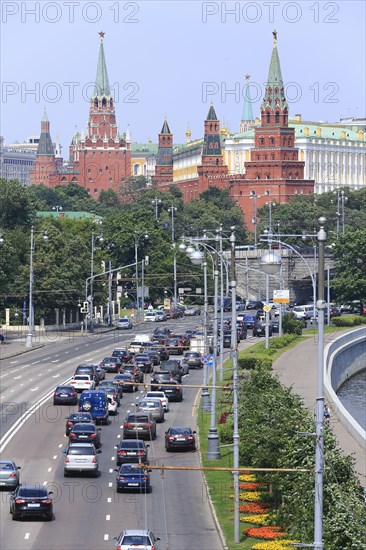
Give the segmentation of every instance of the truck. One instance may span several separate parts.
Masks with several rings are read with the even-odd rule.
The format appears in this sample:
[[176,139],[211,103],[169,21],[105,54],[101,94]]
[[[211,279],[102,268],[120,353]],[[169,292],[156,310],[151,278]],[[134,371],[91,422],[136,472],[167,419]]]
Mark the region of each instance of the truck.
[[91,413],[92,418],[98,423],[103,424],[107,424],[108,420],[109,413],[108,400],[107,393],[102,390],[84,390],[81,395],[79,401],[79,412],[87,412]]
[[204,340],[203,336],[198,336],[191,338],[189,351],[192,352],[197,352],[203,355],[203,354],[212,353],[213,346],[212,337],[208,336],[207,340],[207,344],[206,346]]

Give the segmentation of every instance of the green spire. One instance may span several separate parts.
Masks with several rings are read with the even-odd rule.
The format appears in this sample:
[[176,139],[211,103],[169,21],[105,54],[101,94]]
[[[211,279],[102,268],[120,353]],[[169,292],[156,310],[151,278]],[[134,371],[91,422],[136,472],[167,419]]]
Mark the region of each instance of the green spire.
[[246,81],[244,93],[244,97],[242,115],[241,121],[252,121],[253,119],[252,105],[251,101],[250,92],[250,75],[246,75],[245,77]]
[[49,129],[49,122],[45,108],[44,111],[41,123],[41,132],[38,144],[37,151],[36,155],[43,155],[54,156],[54,149]]
[[279,57],[277,47],[277,32],[273,30],[274,41],[270,64],[265,94],[262,104],[262,110],[265,110],[269,106],[271,110],[275,109],[278,104],[281,110],[288,109],[288,105],[284,93],[284,88]]
[[99,52],[98,64],[97,68],[97,72],[95,81],[94,96],[111,96],[110,89],[107,68],[105,58],[103,43],[104,33],[100,32],[99,34],[101,38],[101,42]]
[[168,124],[166,119],[165,118],[162,129],[160,133],[163,134],[171,134]]
[[44,111],[42,119],[42,122],[49,122],[45,106],[44,109]]
[[218,121],[217,116],[214,108],[212,102],[211,103],[210,107],[206,120]]

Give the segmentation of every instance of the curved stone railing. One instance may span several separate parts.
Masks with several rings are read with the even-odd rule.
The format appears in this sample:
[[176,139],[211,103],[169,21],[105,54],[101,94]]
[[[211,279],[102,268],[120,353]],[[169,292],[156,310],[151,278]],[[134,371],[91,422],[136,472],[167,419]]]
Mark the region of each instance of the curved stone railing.
[[364,449],[366,444],[366,432],[355,420],[341,402],[336,393],[342,384],[350,377],[366,368],[366,327],[362,327],[342,335],[325,347],[324,354],[324,383],[325,395],[333,410],[340,421],[351,434]]

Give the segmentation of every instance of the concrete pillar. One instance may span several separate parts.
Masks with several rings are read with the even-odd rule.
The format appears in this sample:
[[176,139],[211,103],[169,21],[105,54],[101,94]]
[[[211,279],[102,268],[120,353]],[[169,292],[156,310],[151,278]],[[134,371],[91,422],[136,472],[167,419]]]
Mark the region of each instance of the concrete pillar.
[[62,311],[62,323],[65,328],[66,325],[66,312],[64,308]]
[[56,325],[59,325],[59,312],[60,314],[59,308],[55,308],[56,321]]
[[6,308],[5,311],[5,325],[8,326],[10,325],[10,308]]

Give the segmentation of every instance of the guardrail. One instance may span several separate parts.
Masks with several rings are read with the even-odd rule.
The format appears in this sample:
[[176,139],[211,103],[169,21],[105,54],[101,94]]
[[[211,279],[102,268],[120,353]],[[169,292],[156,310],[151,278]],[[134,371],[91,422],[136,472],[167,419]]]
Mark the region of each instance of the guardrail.
[[351,434],[358,443],[364,448],[366,444],[366,431],[360,426],[343,405],[339,399],[336,393],[343,383],[353,375],[365,369],[366,365],[365,359],[366,355],[366,327],[362,327],[342,335],[325,347],[324,354],[324,388],[326,397],[329,402],[333,404],[334,411],[340,421]]

